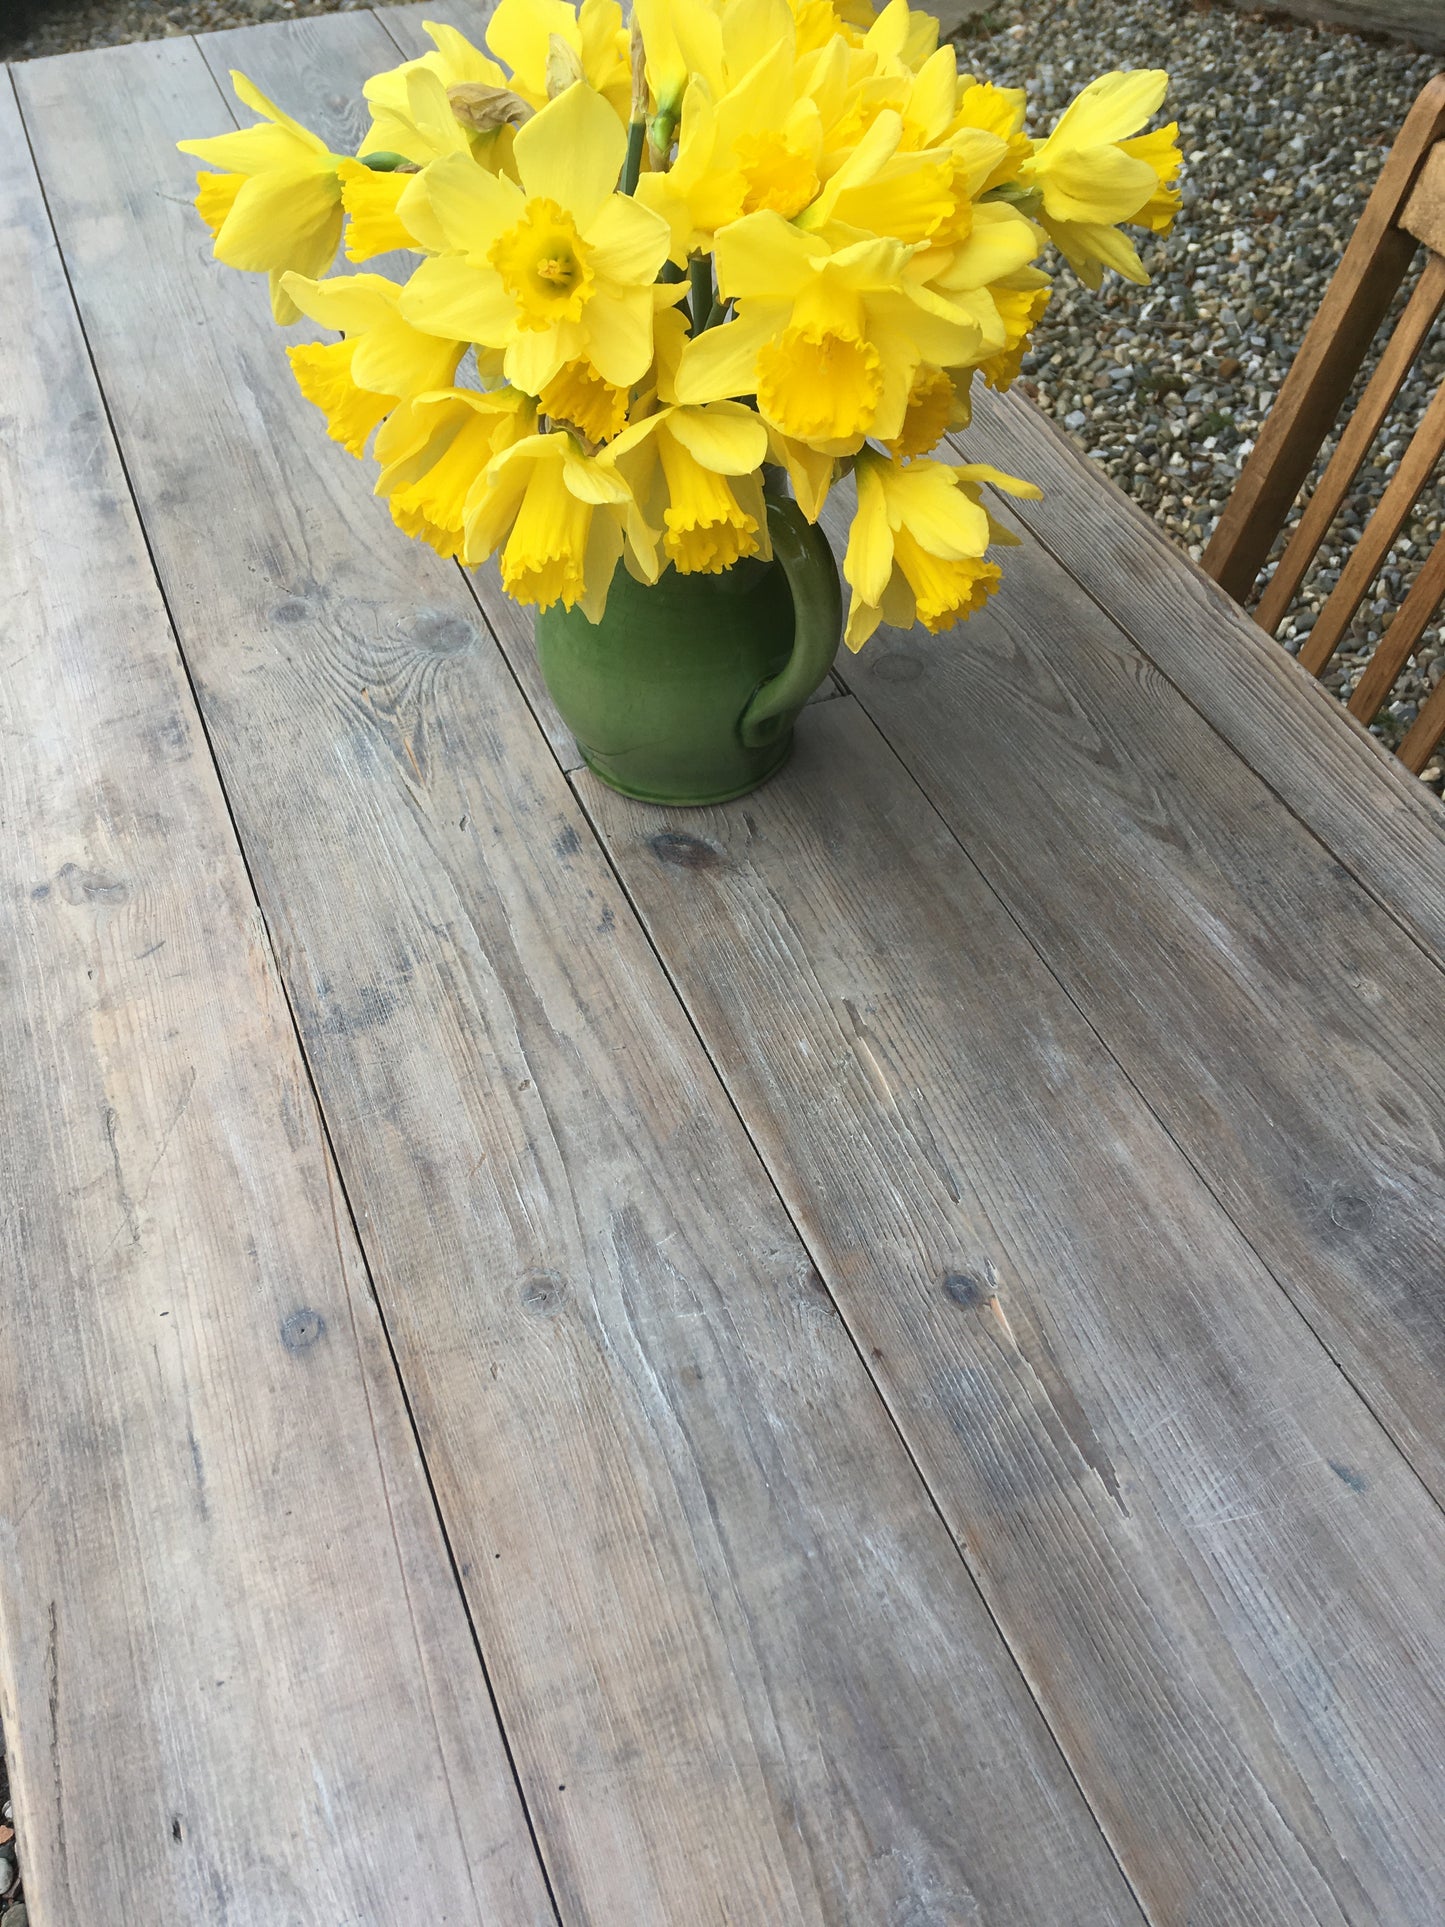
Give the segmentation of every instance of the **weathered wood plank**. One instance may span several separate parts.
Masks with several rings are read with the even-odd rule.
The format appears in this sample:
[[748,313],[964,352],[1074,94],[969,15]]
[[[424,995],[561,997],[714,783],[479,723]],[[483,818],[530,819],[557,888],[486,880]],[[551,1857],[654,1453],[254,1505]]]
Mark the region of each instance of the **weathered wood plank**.
[[[1438,0],[1277,0],[1283,10],[1317,26],[1321,23],[1351,29],[1362,29],[1396,38],[1416,47],[1445,50],[1445,21]],[[1234,5],[1254,11],[1252,0],[1231,0]]]
[[[667,813],[625,801],[584,772],[576,784],[847,1319],[1151,1919],[1173,1923],[1428,1922],[1445,1911],[1445,1522],[1378,1424],[1280,1293],[865,716],[846,698],[814,715],[788,772],[736,807]],[[1014,797],[985,775],[970,795],[973,840],[1031,835]],[[919,708],[951,709],[932,676],[901,687]],[[1076,799],[1066,797],[1053,859],[1067,869]]]
[[[1445,1305],[1439,1286],[1445,1267],[1445,1034],[1439,1022],[1445,976],[1044,553],[1032,542],[1011,557],[1008,591],[982,619],[942,639],[884,637],[847,668],[868,709],[1153,1108],[1435,1492],[1445,1502]],[[1173,599],[1161,571],[1160,602]]]
[[0,1062],[0,1296],[0,1702],[33,1927],[144,1920],[149,1927],[400,1919],[539,1922],[553,1917],[269,948],[87,360],[7,76],[0,75],[0,334],[4,344],[4,433],[0,440]]
[[1212,583],[1035,408],[1017,393],[998,397],[976,384],[974,424],[964,441],[968,459],[987,459],[1038,481],[1046,492],[1042,504],[1008,502],[1005,513],[1024,525],[1124,630],[1145,658],[1157,667],[1373,895],[1445,961],[1445,810],[1406,770]]
[[[164,41],[24,69],[22,99],[123,448],[293,997],[515,1756],[566,1918],[601,1921],[1137,1920],[1133,1901],[564,781],[454,571],[387,530],[361,469],[343,460],[295,396],[259,290],[211,264],[166,143],[225,123],[222,101],[194,46]],[[390,49],[374,19],[345,15],[207,41],[215,69],[238,63],[341,141],[347,102]],[[163,357],[140,351],[157,312],[175,317]]]

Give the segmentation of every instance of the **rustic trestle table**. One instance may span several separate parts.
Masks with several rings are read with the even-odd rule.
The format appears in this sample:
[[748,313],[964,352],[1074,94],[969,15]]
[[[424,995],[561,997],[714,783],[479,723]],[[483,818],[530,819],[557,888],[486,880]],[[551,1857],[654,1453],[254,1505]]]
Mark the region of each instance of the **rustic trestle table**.
[[966,449],[1043,482],[995,605],[951,636],[881,634],[807,713],[787,772],[736,805],[673,815],[623,800],[590,779],[539,687],[526,621],[498,592],[401,539],[294,389],[260,286],[213,264],[176,138],[225,130],[233,65],[340,146],[355,143],[363,78],[422,46],[421,18],[480,19],[456,0],[32,62],[0,94],[0,710],[5,910],[0,970],[0,1697],[33,1927],[341,1927],[341,1923],[887,1923],[886,1927],[1439,1923],[1445,1916],[1445,814],[1019,399],[982,396]]

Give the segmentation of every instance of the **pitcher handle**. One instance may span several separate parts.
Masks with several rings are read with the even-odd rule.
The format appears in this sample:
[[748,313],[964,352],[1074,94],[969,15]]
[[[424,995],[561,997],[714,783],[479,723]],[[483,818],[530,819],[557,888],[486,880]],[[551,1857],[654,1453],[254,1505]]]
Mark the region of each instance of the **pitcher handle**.
[[766,499],[773,553],[785,571],[794,607],[795,636],[792,654],[782,670],[757,688],[738,724],[743,743],[750,749],[767,748],[785,734],[834,661],[841,635],[842,611],[838,570],[823,530],[807,522],[796,502],[767,488]]

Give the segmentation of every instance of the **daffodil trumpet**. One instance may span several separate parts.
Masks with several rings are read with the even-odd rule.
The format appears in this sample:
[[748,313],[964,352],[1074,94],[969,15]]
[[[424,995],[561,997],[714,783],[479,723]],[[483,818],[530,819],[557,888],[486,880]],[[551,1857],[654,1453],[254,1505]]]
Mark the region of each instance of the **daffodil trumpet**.
[[1049,300],[1051,248],[1091,288],[1110,271],[1137,283],[1180,206],[1177,128],[1157,123],[1168,79],[1153,69],[1110,73],[1088,84],[1048,131],[1028,132],[1024,95],[959,72],[956,51],[904,0],[650,0],[527,0],[499,0],[480,47],[448,24],[426,24],[431,50],[374,76],[363,90],[370,125],[355,152],[339,152],[236,73],[232,83],[250,124],[180,146],[203,163],[195,199],[220,261],[267,277],[275,321],[314,329],[288,351],[298,386],[340,446],[377,464],[376,492],[400,530],[471,568],[493,558],[507,595],[599,623],[620,570],[637,585],[772,566],[765,484],[814,525],[839,481],[852,475],[857,494],[842,565],[850,596],[846,640],[856,649],[884,622],[944,630],[983,606],[1002,578],[994,553],[1012,539],[987,504],[1030,483],[949,453],[948,438],[967,433],[973,377],[1004,389],[1017,377]]

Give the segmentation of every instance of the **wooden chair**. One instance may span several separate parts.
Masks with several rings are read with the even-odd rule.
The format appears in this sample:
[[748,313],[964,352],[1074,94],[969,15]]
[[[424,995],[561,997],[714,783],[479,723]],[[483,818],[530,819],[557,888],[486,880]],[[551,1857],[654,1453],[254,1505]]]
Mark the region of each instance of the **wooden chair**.
[[[1445,302],[1445,78],[1442,74],[1424,88],[1405,123],[1366,209],[1205,552],[1202,566],[1240,603],[1247,599],[1418,251],[1427,251],[1418,282],[1254,613],[1261,626],[1275,634]],[[1445,390],[1441,386],[1300,651],[1300,662],[1318,677],[1330,661],[1445,449]],[[1379,642],[1347,707],[1364,723],[1372,722],[1445,597],[1445,544],[1441,539],[1421,568],[1405,600]],[[1421,709],[1398,750],[1405,765],[1418,774],[1445,733],[1445,685],[1443,678]]]

